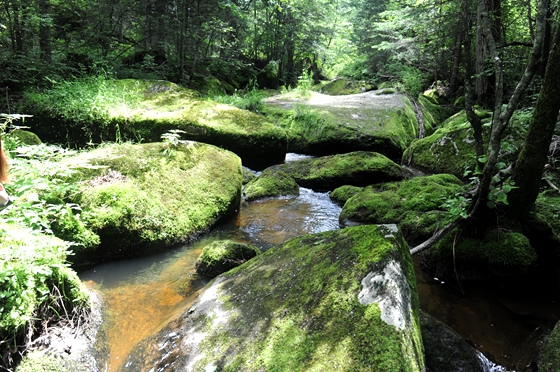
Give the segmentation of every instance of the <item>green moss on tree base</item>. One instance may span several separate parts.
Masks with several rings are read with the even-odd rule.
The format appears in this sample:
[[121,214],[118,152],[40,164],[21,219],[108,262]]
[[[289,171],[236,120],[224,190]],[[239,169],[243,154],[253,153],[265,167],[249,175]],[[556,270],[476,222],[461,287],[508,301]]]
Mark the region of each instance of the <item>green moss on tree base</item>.
[[439,259],[449,260],[454,259],[461,263],[468,262],[483,262],[491,265],[523,270],[535,263],[537,259],[537,255],[534,249],[529,242],[528,238],[518,232],[499,231],[494,229],[488,231],[483,238],[477,238],[462,234],[455,240],[455,234],[450,233],[428,251],[430,255],[434,255]]

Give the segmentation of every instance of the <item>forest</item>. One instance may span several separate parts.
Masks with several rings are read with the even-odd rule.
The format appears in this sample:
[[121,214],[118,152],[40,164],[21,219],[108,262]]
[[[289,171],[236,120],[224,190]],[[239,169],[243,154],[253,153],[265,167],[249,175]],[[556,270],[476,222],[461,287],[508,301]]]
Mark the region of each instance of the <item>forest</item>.
[[[35,177],[21,177],[5,187],[15,197],[14,205],[0,211],[5,221],[0,226],[0,247],[5,265],[0,267],[0,282],[10,289],[0,290],[0,370],[11,371],[20,361],[39,326],[34,317],[56,321],[62,308],[74,310],[70,323],[85,316],[83,286],[66,261],[66,254],[72,263],[87,262],[80,250],[104,245],[94,217],[102,214],[79,209],[96,204],[77,184],[76,172],[61,159],[78,151],[109,143],[150,143],[162,139],[162,152],[169,157],[182,145],[191,146],[172,125],[155,129],[159,119],[152,116],[134,130],[132,118],[116,119],[103,111],[107,105],[131,105],[138,109],[155,104],[151,97],[138,98],[141,89],[154,94],[168,92],[168,99],[195,99],[190,115],[208,119],[204,100],[232,105],[252,113],[224,113],[256,125],[267,120],[281,122],[276,126],[261,125],[268,138],[264,149],[254,150],[254,163],[249,162],[251,151],[220,138],[216,145],[239,154],[244,165],[263,169],[272,164],[258,161],[267,156],[281,161],[286,152],[280,139],[290,125],[281,120],[305,121],[300,139],[288,133],[288,148],[304,149],[313,141],[311,127],[325,122],[313,110],[296,105],[289,115],[263,106],[263,100],[280,93],[295,92],[301,100],[313,92],[327,92],[327,84],[340,81],[350,93],[382,92],[402,94],[410,103],[423,126],[415,138],[422,139],[429,119],[417,115],[425,100],[451,114],[462,113],[474,140],[468,144],[471,163],[458,173],[463,189],[439,197],[444,212],[428,233],[409,240],[412,255],[423,254],[458,232],[471,238],[484,240],[491,231],[522,233],[533,245],[548,244],[549,248],[535,248],[543,267],[552,270],[560,258],[560,238],[555,235],[557,212],[547,222],[537,217],[538,198],[545,193],[558,193],[560,182],[555,149],[559,141],[560,81],[560,31],[557,0],[139,0],[0,0],[0,132],[14,172]],[[37,254],[51,268],[25,271],[21,262],[11,265],[25,245],[12,230],[11,223],[38,233],[62,239],[65,243],[46,241],[36,244],[54,250]],[[158,238],[168,246],[186,241],[185,235],[207,230],[209,226],[182,226],[168,216],[160,224],[146,217],[147,224],[162,225],[185,236],[176,239],[163,232],[137,241],[139,250],[154,248]],[[10,133],[36,125],[42,114],[61,123],[46,122],[36,131],[40,138],[58,145],[35,151],[21,147]],[[203,205],[204,217],[215,222],[232,211],[231,207]],[[405,147],[385,155],[399,163],[407,157]],[[51,273],[71,292],[54,294]],[[523,139],[512,145],[511,132],[522,122]],[[222,199],[236,200],[225,179]],[[22,196],[31,189],[36,189],[40,203]],[[318,148],[308,149],[309,155],[331,155]],[[136,152],[125,147],[119,150],[133,157]],[[87,177],[94,175],[95,165],[88,166]],[[29,288],[21,283],[39,280]],[[502,255],[517,255],[513,248]],[[47,298],[53,299],[50,306],[43,305]],[[201,154],[211,150],[195,148]],[[524,256],[518,260],[537,261]]]

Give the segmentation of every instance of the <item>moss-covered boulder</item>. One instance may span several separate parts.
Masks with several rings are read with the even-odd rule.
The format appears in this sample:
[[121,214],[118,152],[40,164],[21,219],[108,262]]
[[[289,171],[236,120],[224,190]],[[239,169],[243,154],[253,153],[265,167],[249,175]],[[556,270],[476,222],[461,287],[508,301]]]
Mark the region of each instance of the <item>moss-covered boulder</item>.
[[556,372],[560,371],[560,322],[556,324],[556,325],[544,343],[539,353],[537,361],[538,369],[540,371],[545,371]]
[[364,188],[350,185],[345,185],[340,187],[339,187],[332,191],[329,195],[331,200],[339,205],[343,206],[346,202],[349,199],[360,192]]
[[204,248],[202,253],[197,260],[195,264],[197,273],[204,276],[212,278],[233,268],[238,266],[261,253],[258,247],[229,240],[219,240],[211,243]]
[[38,145],[43,144],[41,140],[35,133],[28,131],[20,129],[16,129],[8,133],[7,137],[16,141],[21,144],[26,145]]
[[100,238],[100,245],[93,248],[77,251],[72,260],[76,262],[88,262],[154,253],[175,244],[188,241],[208,229],[220,219],[234,212],[239,206],[242,186],[241,161],[235,154],[210,145],[192,142],[175,146],[164,143],[153,143],[137,145],[128,144],[105,146],[81,154],[69,161],[77,163],[88,163],[101,168],[91,170],[84,177],[81,192],[74,197],[74,201],[82,207],[84,221]]
[[[463,110],[444,121],[434,133],[424,138],[414,141],[403,155],[401,163],[426,169],[438,173],[449,173],[461,178],[474,170],[476,163],[475,142],[472,128],[467,119],[465,111]],[[500,161],[511,162],[516,158],[524,137],[526,122],[527,118],[519,112],[512,120],[504,136],[502,148],[500,155]],[[489,111],[476,111],[483,121],[484,131],[483,135],[484,141],[488,140],[488,133],[491,119]]]
[[245,185],[251,181],[257,178],[256,174],[246,167],[242,167],[243,185]]
[[356,151],[350,153],[312,158],[308,158],[270,167],[269,170],[275,172],[284,172],[293,178],[300,186],[320,191],[331,190],[344,185],[364,186],[376,183],[401,180],[405,177],[406,173],[403,168],[383,155],[373,152]]
[[458,334],[446,325],[423,312],[420,313],[423,344],[425,352],[425,360],[427,371],[434,372],[449,372],[453,371],[470,372],[483,372],[485,369],[480,360],[475,349],[470,345]]
[[400,182],[388,183],[368,186],[346,201],[340,215],[340,222],[342,226],[349,226],[358,223],[397,223],[409,243],[416,243],[432,235],[444,221],[447,211],[444,205],[445,200],[454,197],[462,188],[462,182],[453,175],[444,174],[418,177]]
[[418,95],[418,102],[422,111],[423,120],[424,126],[424,135],[427,136],[432,134],[436,128],[451,116],[451,112],[446,108],[438,104],[438,102],[422,94]]
[[272,168],[268,168],[263,171],[259,177],[249,182],[244,189],[245,199],[249,201],[261,198],[279,196],[299,195],[299,186],[296,182],[293,177],[282,171],[276,171]]
[[419,127],[412,104],[406,96],[399,94],[388,94],[380,95],[372,92],[343,96],[329,96],[313,92],[307,100],[285,94],[264,99],[265,112],[269,118],[288,133],[288,151],[292,152],[319,155],[327,155],[360,150],[379,152],[394,160],[400,159],[403,152],[418,135]]
[[[172,322],[157,336],[146,340],[138,346],[141,358],[125,361],[132,370],[148,370],[158,365],[173,365],[174,370],[267,371],[356,371],[424,371],[424,363],[415,277],[409,249],[394,225],[384,226],[369,225],[333,231],[296,238],[269,250],[244,264],[218,277],[206,287],[190,310]],[[171,333],[174,341],[165,343]]]
[[286,154],[287,140],[285,131],[270,123],[262,116],[227,105],[200,98],[196,92],[166,81],[120,80],[102,80],[98,79],[72,82],[59,85],[44,93],[27,93],[22,109],[34,115],[29,121],[33,131],[46,141],[66,144],[69,141],[78,145],[105,140],[142,140],[146,142],[160,141],[162,134],[172,130],[181,130],[183,138],[212,144],[229,150],[240,156],[246,166],[261,169],[269,165],[282,162]]

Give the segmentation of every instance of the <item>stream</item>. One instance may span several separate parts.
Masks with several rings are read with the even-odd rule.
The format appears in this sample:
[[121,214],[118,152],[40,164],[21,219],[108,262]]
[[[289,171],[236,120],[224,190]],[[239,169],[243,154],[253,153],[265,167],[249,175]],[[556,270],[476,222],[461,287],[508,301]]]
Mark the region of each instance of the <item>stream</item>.
[[[156,334],[169,321],[188,309],[208,280],[199,277],[195,272],[194,263],[206,245],[215,240],[228,239],[257,245],[264,251],[293,237],[335,229],[339,228],[338,218],[341,208],[330,201],[328,193],[319,193],[302,187],[300,196],[272,198],[242,203],[239,213],[221,224],[197,241],[162,254],[101,264],[79,274],[88,287],[100,293],[105,303],[104,323],[96,347],[104,357],[99,369],[107,372],[128,370],[123,363],[130,354],[134,356],[135,346],[146,337]],[[488,372],[513,371],[523,371],[535,355],[543,335],[560,317],[560,306],[540,298],[536,292],[531,295],[511,293],[497,293],[489,288],[462,285],[463,294],[455,284],[442,282],[433,277],[424,268],[420,258],[415,257],[415,264],[421,308],[434,317],[450,326],[471,344],[487,356],[480,354]]]

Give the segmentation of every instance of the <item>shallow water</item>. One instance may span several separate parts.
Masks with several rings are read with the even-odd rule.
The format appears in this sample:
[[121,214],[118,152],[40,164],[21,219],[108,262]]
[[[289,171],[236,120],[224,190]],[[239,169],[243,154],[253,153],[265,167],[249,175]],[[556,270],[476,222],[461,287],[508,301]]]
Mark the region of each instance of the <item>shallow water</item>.
[[[204,247],[216,239],[229,239],[258,245],[263,251],[296,236],[339,228],[338,218],[341,208],[330,201],[327,193],[318,193],[302,188],[300,197],[271,198],[242,204],[239,213],[222,224],[198,241],[163,254],[114,262],[100,265],[79,275],[89,287],[99,291],[106,303],[104,330],[98,346],[106,355],[104,371],[120,371],[123,367],[123,362],[141,340],[158,332],[169,320],[182,313],[189,307],[207,281],[195,273],[194,263]],[[463,286],[464,295],[455,283],[443,283],[433,278],[421,265],[421,259],[415,258],[420,304],[421,308],[439,320],[449,325],[471,344],[486,354],[486,371],[493,372],[506,371],[523,370],[535,355],[539,341],[548,328],[560,317],[560,307],[534,294],[491,291],[486,288]]]
[[171,252],[152,256],[118,261],[99,265],[88,271],[80,274],[81,279],[90,287],[100,292],[106,304],[103,331],[98,348],[106,351],[105,371],[119,371],[128,355],[134,352],[134,347],[145,338],[158,332],[167,322],[183,312],[192,304],[201,288],[209,281],[196,275],[194,264],[204,247],[214,240],[229,239],[256,245],[265,250],[296,236],[339,228],[338,219],[341,208],[330,201],[327,193],[319,193],[301,188],[299,197],[271,198],[242,204],[238,214],[221,224],[199,241],[179,248]]

